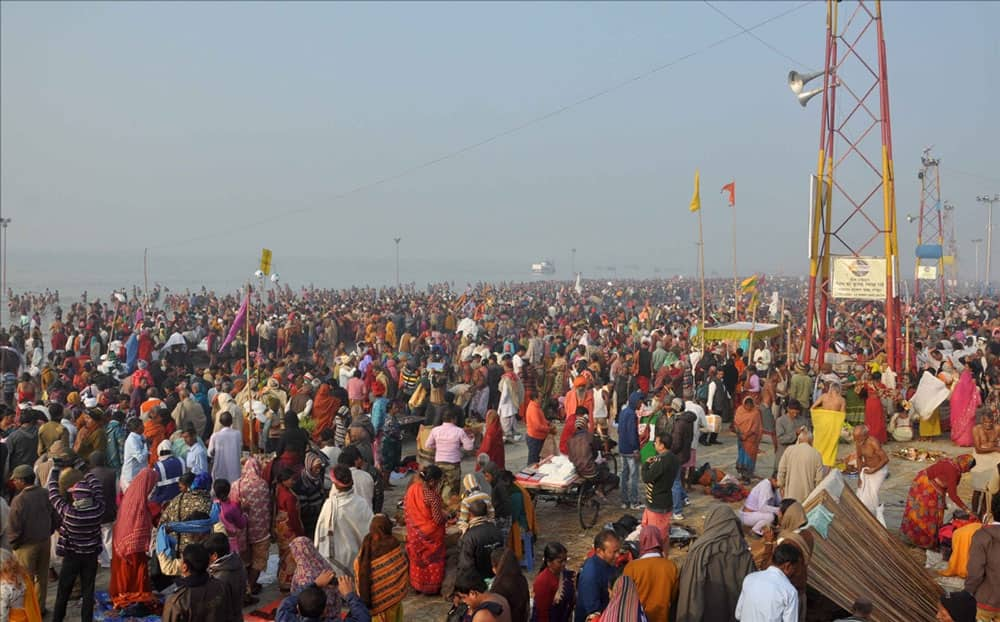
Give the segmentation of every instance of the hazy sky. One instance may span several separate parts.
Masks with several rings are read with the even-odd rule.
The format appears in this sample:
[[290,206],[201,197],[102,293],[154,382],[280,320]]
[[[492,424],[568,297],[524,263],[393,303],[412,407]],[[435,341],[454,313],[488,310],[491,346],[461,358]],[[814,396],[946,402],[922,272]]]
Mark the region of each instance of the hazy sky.
[[[262,245],[274,249],[275,261],[309,260],[343,281],[391,281],[392,236],[403,236],[404,260],[483,266],[483,274],[520,273],[533,261],[549,256],[566,272],[575,245],[578,269],[597,276],[596,266],[638,264],[643,272],[694,272],[697,219],[687,211],[694,168],[701,168],[708,272],[730,273],[731,219],[718,187],[736,178],[740,271],[805,272],[808,177],[815,167],[819,122],[819,100],[801,110],[784,82],[793,63],[746,34],[706,51],[705,47],[740,30],[704,3],[283,3],[3,3],[0,15],[0,196],[4,216],[12,217],[10,251],[24,265],[28,251],[110,253],[139,266],[144,246],[158,256],[208,257],[201,279],[236,255],[252,263]],[[917,211],[920,150],[932,144],[941,160],[943,197],[955,203],[963,274],[972,277],[973,237],[985,237],[985,208],[974,201],[977,194],[1000,192],[1000,2],[886,2],[884,6],[904,275],[911,274],[915,229],[903,216]],[[825,3],[814,2],[753,32],[812,70],[822,66]],[[526,123],[693,52],[690,58],[475,149],[394,179],[403,172]],[[716,4],[746,27],[798,6],[783,1]],[[58,268],[66,279],[110,265],[65,261]]]

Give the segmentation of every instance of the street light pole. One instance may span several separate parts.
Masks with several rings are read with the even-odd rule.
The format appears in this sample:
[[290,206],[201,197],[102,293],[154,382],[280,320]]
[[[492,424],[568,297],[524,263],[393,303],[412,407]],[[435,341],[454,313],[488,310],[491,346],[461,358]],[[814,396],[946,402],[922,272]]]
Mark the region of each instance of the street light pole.
[[576,273],[575,266],[575,257],[577,249],[575,247],[571,249],[571,273],[572,271],[571,277],[575,277]]
[[988,205],[987,244],[985,264],[985,279],[987,291],[990,291],[991,285],[991,270],[992,248],[992,222],[993,204],[1000,201],[1000,194],[996,193],[991,197],[987,195],[977,197],[977,201]]
[[0,226],[2,226],[2,275],[0,275],[0,280],[2,280],[2,284],[0,284],[0,309],[0,326],[3,326],[3,316],[8,314],[4,301],[7,291],[7,231],[8,225],[12,222],[10,218],[0,218]]
[[980,281],[979,260],[979,252],[980,246],[983,241],[982,237],[971,240],[975,247],[975,281],[980,292],[982,292],[982,285]]
[[398,291],[400,287],[399,264],[399,244],[401,240],[401,237],[394,237],[395,247],[395,277],[396,287]]

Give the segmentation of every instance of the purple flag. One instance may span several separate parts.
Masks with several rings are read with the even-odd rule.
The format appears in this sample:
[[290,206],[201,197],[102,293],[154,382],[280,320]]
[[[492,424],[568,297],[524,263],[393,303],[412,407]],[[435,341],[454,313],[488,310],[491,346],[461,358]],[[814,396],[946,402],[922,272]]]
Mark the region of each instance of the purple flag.
[[245,296],[238,312],[230,328],[226,337],[220,346],[218,352],[221,352],[233,342],[236,336],[245,324],[247,312],[248,301],[248,297]]

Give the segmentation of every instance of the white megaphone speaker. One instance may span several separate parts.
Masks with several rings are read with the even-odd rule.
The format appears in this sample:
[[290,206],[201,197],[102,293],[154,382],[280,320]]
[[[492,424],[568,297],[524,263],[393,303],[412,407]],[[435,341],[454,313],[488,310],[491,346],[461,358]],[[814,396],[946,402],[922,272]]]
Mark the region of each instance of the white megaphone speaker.
[[789,72],[787,80],[788,86],[796,96],[801,106],[805,107],[809,100],[823,91],[822,87],[812,90],[803,92],[803,88],[807,83],[816,78],[824,75],[825,71],[819,71],[811,73],[801,74],[793,70]]

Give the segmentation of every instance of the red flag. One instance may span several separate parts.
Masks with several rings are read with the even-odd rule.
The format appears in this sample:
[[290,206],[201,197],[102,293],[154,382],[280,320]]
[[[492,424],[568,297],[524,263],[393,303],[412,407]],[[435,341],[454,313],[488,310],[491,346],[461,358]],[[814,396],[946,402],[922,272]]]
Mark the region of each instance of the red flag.
[[722,187],[721,192],[729,192],[729,206],[734,207],[735,203],[735,181],[734,181],[727,184]]

